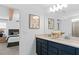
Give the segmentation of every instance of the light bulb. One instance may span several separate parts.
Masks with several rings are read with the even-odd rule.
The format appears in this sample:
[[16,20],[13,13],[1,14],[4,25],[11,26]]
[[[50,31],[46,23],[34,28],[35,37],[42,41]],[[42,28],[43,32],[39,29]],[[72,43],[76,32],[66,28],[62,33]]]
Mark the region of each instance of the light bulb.
[[50,8],[50,12],[54,11],[53,10],[51,6]]
[[57,4],[53,5],[53,9],[51,6],[50,8],[50,12],[54,12],[59,10],[60,9],[66,8],[68,5],[66,4]]
[[58,11],[60,7],[59,3],[58,5],[57,3],[56,11]]
[[57,5],[54,5],[53,8],[55,11],[58,11],[58,9]]
[[55,12],[57,10],[53,9],[52,12]]
[[61,5],[60,4],[59,9],[62,9],[63,7],[63,5]]
[[51,7],[50,8],[50,12],[55,12],[55,9]]

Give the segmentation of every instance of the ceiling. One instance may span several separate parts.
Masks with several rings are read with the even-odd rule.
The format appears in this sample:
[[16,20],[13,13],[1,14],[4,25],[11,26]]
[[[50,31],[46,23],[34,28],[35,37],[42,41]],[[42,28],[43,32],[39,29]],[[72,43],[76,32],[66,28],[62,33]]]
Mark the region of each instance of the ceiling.
[[67,16],[72,15],[78,13],[79,13],[79,4],[68,4],[68,7],[67,8],[63,8],[63,9],[58,11],[54,13],[53,12],[49,12],[49,7],[52,6],[53,6],[53,4],[51,5],[43,5],[44,9],[45,9],[45,13],[53,16],[54,15],[63,16]]
[[[49,12],[49,7],[54,5],[53,4],[38,4],[36,5],[36,4],[8,4],[4,6],[12,7],[12,8],[16,8],[16,9],[26,9],[30,7],[36,7],[37,8],[39,7],[39,9],[41,9],[45,14],[53,16],[53,15],[58,15],[58,16],[69,16],[69,15],[72,15],[79,12],[79,4],[68,4],[68,7],[67,8],[64,8],[62,10],[60,10],[54,13]],[[28,6],[30,6],[28,7]]]

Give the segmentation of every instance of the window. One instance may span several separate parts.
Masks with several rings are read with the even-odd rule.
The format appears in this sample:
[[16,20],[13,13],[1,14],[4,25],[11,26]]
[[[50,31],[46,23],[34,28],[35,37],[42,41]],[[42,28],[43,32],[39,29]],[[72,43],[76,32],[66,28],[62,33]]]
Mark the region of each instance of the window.
[[2,22],[0,24],[0,28],[6,28],[6,23]]

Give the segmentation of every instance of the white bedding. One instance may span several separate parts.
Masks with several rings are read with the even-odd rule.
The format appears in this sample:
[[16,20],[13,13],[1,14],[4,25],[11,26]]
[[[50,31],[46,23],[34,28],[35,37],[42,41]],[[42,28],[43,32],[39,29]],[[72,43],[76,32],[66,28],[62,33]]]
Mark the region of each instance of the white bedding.
[[19,37],[10,37],[9,36],[8,43],[11,42],[18,42],[19,41]]

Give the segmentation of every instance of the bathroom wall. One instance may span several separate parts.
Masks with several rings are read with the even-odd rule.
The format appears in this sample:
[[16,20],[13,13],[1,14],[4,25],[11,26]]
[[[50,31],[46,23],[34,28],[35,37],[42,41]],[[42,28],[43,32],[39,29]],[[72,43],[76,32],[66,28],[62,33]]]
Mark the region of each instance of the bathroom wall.
[[[39,5],[30,5],[26,4],[24,5],[6,5],[13,8],[19,9],[20,13],[20,17],[21,15],[20,20],[20,47],[19,45],[20,50],[19,51],[21,55],[32,55],[36,54],[36,48],[35,35],[38,34],[50,33],[52,33],[50,32],[54,30],[52,29],[53,30],[48,29],[48,17],[52,17],[52,15],[50,15],[46,14],[48,15],[44,14],[45,9],[41,7],[43,6]],[[40,16],[40,29],[29,29],[29,14],[32,14]],[[58,20],[58,18],[53,16],[54,20],[55,22],[57,18]],[[56,25],[55,26],[56,28]]]
[[[37,53],[35,53],[36,51],[36,45],[35,38],[35,34],[43,34],[44,32],[44,15],[42,10],[40,6],[34,5],[19,5],[21,9],[22,8],[21,10],[20,8],[21,16],[21,21],[20,19],[21,25],[21,29],[20,34],[21,32],[20,43],[20,54],[24,54],[29,55],[27,54],[31,55],[30,54],[32,55]],[[32,14],[40,16],[40,29],[29,29],[29,14]],[[23,7],[24,7],[24,8],[23,9]]]

